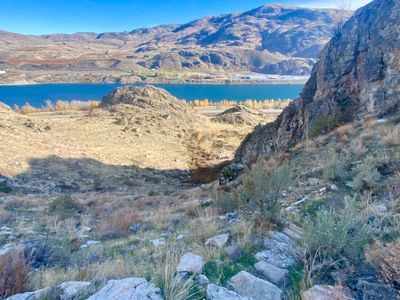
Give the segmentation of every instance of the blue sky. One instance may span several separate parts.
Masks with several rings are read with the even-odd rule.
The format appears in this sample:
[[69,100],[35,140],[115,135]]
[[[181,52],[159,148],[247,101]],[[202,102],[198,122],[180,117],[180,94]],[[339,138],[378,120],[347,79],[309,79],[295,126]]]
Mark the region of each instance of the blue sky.
[[[136,28],[156,26],[161,24],[184,23],[204,16],[248,10],[269,3],[277,3],[313,7],[336,7],[341,0],[296,0],[275,1],[261,0],[0,0],[0,29],[19,33],[28,34],[69,33],[84,31],[102,32],[109,31],[129,31]],[[371,0],[352,0],[353,8],[358,8]]]

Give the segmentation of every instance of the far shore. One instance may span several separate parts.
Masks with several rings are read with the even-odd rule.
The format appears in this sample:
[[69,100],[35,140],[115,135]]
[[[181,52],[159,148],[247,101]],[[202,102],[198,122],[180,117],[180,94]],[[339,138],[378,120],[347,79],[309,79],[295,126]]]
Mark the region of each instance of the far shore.
[[164,81],[148,81],[127,83],[111,82],[24,82],[2,83],[0,81],[0,86],[19,86],[42,85],[48,85],[71,84],[100,84],[109,85],[113,84],[128,85],[145,84],[143,85],[162,84],[173,84],[192,85],[196,84],[213,85],[236,85],[259,84],[291,84],[295,85],[300,84],[304,84],[308,81],[305,79],[303,80],[241,80],[239,81],[229,80],[229,82],[225,81],[171,81],[166,82]]

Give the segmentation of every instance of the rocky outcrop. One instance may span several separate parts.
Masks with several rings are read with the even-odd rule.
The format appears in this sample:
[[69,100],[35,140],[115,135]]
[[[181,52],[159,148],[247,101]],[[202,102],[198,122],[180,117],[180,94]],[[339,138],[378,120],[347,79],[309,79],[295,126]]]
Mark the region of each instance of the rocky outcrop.
[[343,123],[361,119],[368,114],[383,116],[393,114],[399,110],[400,102],[400,41],[398,37],[400,29],[400,2],[395,0],[375,0],[360,10],[336,32],[333,38],[322,52],[320,60],[315,66],[311,76],[299,98],[283,111],[276,121],[265,126],[258,126],[243,142],[236,155],[236,159],[246,162],[251,162],[262,156],[267,156],[273,152],[287,149],[299,142],[327,132]]
[[127,278],[120,280],[112,280],[108,281],[106,285],[99,291],[95,294],[88,298],[88,300],[102,300],[106,299],[111,300],[141,300],[145,299],[152,300],[162,300],[160,289],[153,284],[149,282],[143,278]]
[[229,285],[240,295],[248,297],[252,299],[263,300],[280,300],[282,296],[282,291],[277,287],[273,284],[267,281],[261,279],[245,271],[241,271],[229,280]]

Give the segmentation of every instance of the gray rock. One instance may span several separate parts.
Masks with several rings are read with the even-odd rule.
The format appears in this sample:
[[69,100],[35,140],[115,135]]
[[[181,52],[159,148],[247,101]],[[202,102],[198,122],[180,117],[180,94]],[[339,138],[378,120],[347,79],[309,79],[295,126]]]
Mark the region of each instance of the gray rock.
[[313,287],[302,293],[302,299],[307,300],[352,300],[355,298],[353,298],[349,289],[345,287],[341,286],[318,285],[313,286]]
[[158,238],[156,239],[149,240],[151,241],[149,242],[153,244],[153,246],[158,247],[162,245],[165,245],[166,243],[165,238]]
[[289,246],[291,246],[293,245],[293,241],[291,239],[288,235],[284,234],[281,232],[272,231],[269,236],[273,239],[279,242],[284,243]]
[[293,248],[284,243],[271,239],[264,239],[264,245],[267,249],[263,251],[257,253],[255,256],[258,260],[262,260],[279,268],[285,269],[292,265],[296,263],[296,259],[293,252]]
[[88,241],[80,247],[82,249],[89,248],[95,245],[98,245],[102,242],[98,241],[90,240]]
[[46,288],[32,292],[22,293],[11,296],[6,299],[7,300],[38,300],[42,297],[46,295],[46,293],[51,289],[47,288]]
[[176,238],[177,241],[183,240],[185,237],[185,235],[181,234],[179,234]]
[[258,261],[254,266],[257,271],[266,279],[272,283],[277,285],[280,286],[285,285],[288,277],[288,270],[279,268],[264,261]]
[[150,283],[143,278],[126,278],[128,279],[116,280],[112,280],[108,281],[106,285],[100,290],[96,293],[87,299],[90,300],[145,300],[143,299],[152,300],[162,300],[161,291],[154,284]]
[[241,271],[236,275],[229,280],[229,285],[240,295],[259,300],[281,300],[282,295],[282,291],[278,287],[273,284],[269,282],[259,278],[245,271]]
[[285,234],[290,238],[294,240],[296,240],[300,239],[301,236],[296,232],[288,228],[285,228],[281,231]]
[[196,279],[197,284],[204,286],[209,284],[209,280],[207,276],[201,274],[197,276]]
[[142,226],[142,224],[140,223],[136,223],[132,224],[129,228],[129,232],[130,231],[134,233],[136,233],[140,231]]
[[57,293],[59,296],[60,300],[73,300],[80,296],[88,295],[91,292],[92,286],[91,282],[75,281],[72,281],[68,282],[64,282],[60,284],[56,287]]
[[222,248],[225,246],[229,239],[229,234],[221,234],[210,238],[205,242],[205,246],[214,246],[218,248]]
[[190,272],[200,274],[203,272],[204,263],[202,257],[192,253],[188,253],[181,257],[179,264],[176,269],[178,273],[179,272]]
[[242,249],[237,245],[232,245],[225,248],[226,252],[230,260],[235,261],[239,259],[242,253]]
[[223,287],[218,286],[214,284],[209,284],[207,287],[207,295],[206,293],[207,300],[251,300],[250,298],[242,296],[231,290],[229,290]]

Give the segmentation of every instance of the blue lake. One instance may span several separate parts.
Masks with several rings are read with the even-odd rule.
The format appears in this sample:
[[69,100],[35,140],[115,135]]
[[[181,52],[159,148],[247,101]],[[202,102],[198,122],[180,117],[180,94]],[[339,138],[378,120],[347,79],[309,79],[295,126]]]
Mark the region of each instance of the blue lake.
[[[210,101],[233,100],[241,101],[249,99],[258,100],[297,98],[303,87],[303,84],[156,84],[154,85],[165,89],[178,98],[191,101],[197,99],[207,99]],[[100,100],[102,97],[121,85],[115,84],[42,84],[38,85],[0,86],[0,101],[12,106],[16,104],[20,106],[28,102],[32,105],[39,107],[43,105],[46,100],[56,101],[57,100],[83,100]]]

